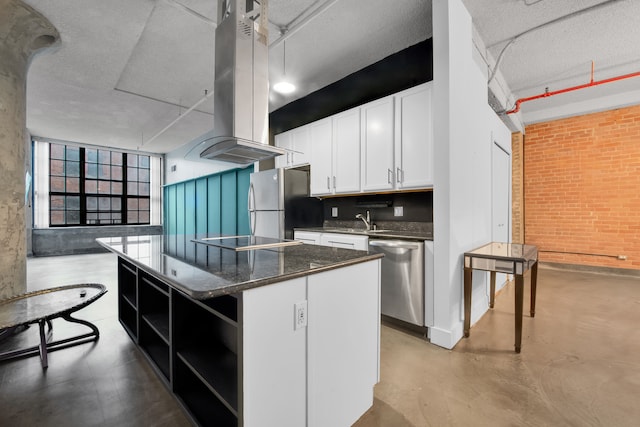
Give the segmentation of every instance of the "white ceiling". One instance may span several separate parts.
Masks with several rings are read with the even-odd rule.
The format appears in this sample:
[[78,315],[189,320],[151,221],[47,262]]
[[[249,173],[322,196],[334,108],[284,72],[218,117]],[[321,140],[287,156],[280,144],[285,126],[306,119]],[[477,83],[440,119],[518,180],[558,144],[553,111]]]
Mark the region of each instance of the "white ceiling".
[[[170,151],[191,141],[209,130],[213,122],[213,103],[211,97],[156,138],[152,138],[213,89],[214,39],[217,0],[24,0],[49,19],[61,34],[61,44],[56,50],[44,52],[33,61],[28,75],[27,126],[33,135],[57,139],[162,153]],[[286,97],[271,93],[270,111],[431,36],[431,0],[269,0],[270,42],[270,81],[275,82],[283,74],[283,49],[286,44],[286,75],[299,86],[293,95]],[[640,0],[620,0],[612,4],[521,36],[506,51],[499,68],[517,98],[589,81],[590,60],[595,61],[597,79],[640,70]],[[463,0],[489,52],[496,58],[509,39],[531,28],[598,3],[604,0]],[[640,91],[640,78],[522,105],[524,116],[565,103],[619,91]],[[280,36],[280,27],[290,27],[284,44]]]

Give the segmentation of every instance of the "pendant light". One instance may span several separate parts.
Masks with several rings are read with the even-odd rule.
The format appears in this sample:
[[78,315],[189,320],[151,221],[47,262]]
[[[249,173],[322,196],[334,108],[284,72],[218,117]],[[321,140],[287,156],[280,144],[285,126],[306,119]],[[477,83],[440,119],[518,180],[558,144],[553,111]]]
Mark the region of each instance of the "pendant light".
[[292,83],[287,80],[286,75],[286,39],[283,42],[283,75],[282,79],[273,86],[274,90],[282,94],[289,94],[295,91],[296,87]]

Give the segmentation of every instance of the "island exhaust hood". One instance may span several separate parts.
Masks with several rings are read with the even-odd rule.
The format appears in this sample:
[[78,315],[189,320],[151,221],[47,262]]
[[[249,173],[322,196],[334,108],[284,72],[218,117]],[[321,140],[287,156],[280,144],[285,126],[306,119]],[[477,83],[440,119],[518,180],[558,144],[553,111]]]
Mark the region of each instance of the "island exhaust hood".
[[284,154],[285,150],[268,145],[268,98],[269,92],[268,69],[268,33],[267,0],[222,0],[218,0],[218,22],[215,33],[214,127],[194,149],[200,152],[200,158],[217,160],[241,164],[247,164]]

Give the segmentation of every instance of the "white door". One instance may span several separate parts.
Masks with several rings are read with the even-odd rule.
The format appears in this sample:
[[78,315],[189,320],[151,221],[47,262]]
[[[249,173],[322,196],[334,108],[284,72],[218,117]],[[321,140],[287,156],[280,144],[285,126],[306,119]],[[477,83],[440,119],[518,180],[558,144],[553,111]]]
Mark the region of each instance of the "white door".
[[509,217],[510,187],[511,163],[510,154],[494,142],[492,149],[492,221],[493,225],[492,234],[492,240],[498,242],[508,242],[510,222]]
[[333,147],[334,151],[333,162],[333,166],[332,186],[335,193],[352,193],[360,191],[360,111],[358,107],[343,113],[333,116]]
[[297,166],[311,162],[310,161],[311,155],[310,150],[311,146],[310,137],[310,126],[302,126],[291,131],[291,146],[294,151],[291,156],[292,166]]
[[310,186],[310,192],[312,196],[318,195],[331,194],[333,188],[331,184],[332,178],[332,122],[331,118],[327,118],[314,123],[310,125],[311,159]]
[[[275,146],[289,150],[292,148],[291,132],[290,131],[275,135],[274,140]],[[288,150],[286,153],[275,158],[275,167],[278,168],[286,167],[290,166],[291,162],[291,154]]]
[[394,97],[390,96],[365,105],[361,108],[362,124],[362,191],[389,190],[394,188]]

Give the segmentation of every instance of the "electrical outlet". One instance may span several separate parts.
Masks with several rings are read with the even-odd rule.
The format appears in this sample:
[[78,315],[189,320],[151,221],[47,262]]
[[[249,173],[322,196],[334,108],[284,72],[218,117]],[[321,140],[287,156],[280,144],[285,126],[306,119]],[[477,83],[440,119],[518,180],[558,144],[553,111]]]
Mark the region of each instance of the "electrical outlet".
[[332,207],[331,210],[331,216],[335,218],[338,217],[338,207]]
[[176,172],[177,168],[177,166],[175,165],[171,165],[170,170],[172,172]]
[[394,208],[394,216],[397,217],[402,217],[403,215],[403,206],[397,206],[395,207]]
[[295,317],[294,324],[294,330],[305,328],[307,325],[307,301],[303,301],[294,304],[294,313]]

